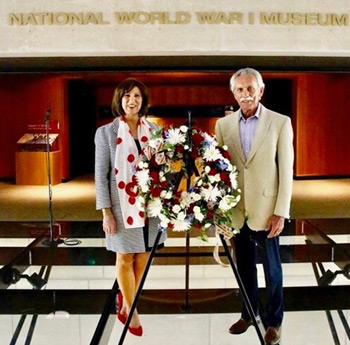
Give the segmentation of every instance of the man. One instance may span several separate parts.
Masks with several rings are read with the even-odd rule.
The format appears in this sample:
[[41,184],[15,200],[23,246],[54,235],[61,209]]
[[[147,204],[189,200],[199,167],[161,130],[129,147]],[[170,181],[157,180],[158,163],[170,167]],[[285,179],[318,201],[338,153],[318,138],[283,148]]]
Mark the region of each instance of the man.
[[[234,227],[240,229],[240,233],[234,239],[236,251],[237,268],[255,313],[258,309],[258,291],[256,261],[256,253],[257,247],[261,248],[268,300],[266,320],[267,328],[265,335],[266,344],[277,344],[280,340],[283,315],[283,301],[282,270],[279,249],[279,236],[283,230],[285,218],[289,218],[289,210],[292,193],[293,173],[293,133],[290,118],[267,109],[260,102],[265,87],[260,73],[252,68],[247,68],[237,71],[230,80],[230,87],[233,94],[240,107],[238,111],[217,121],[215,131],[219,145],[227,145],[231,158],[232,163],[238,168],[238,182],[242,193],[240,202],[234,210]],[[245,332],[252,323],[247,308],[243,306],[240,320],[231,326],[229,332],[233,334],[240,334]]]

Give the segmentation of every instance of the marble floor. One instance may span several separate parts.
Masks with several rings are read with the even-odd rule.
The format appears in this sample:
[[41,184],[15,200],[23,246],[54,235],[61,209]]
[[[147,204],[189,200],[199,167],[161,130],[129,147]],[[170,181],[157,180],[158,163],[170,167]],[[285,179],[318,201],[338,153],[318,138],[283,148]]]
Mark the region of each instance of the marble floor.
[[[239,317],[239,313],[220,313],[195,314],[181,313],[161,315],[140,314],[144,330],[144,336],[139,338],[128,333],[124,341],[126,345],[140,344],[145,345],[167,344],[200,345],[227,345],[232,344],[255,345],[260,343],[255,329],[251,327],[245,334],[237,336],[228,334],[228,327]],[[55,315],[40,315],[36,318],[28,314],[24,320],[20,315],[0,315],[0,345],[16,344],[51,345],[81,345],[90,344],[95,329],[99,320],[100,315],[68,315],[58,310]],[[348,345],[350,341],[339,314],[335,309],[327,315],[325,311],[286,312],[283,325],[282,345],[306,344],[329,345],[333,344]],[[114,266],[54,266],[51,273],[46,289],[111,289],[114,281]],[[213,288],[238,288],[237,283],[230,268],[218,265],[190,265],[190,289]],[[161,289],[184,289],[185,267],[177,265],[152,265],[144,286],[144,290]],[[296,286],[315,286],[317,283],[314,272],[310,263],[283,264],[285,287]],[[112,313],[109,320],[110,336],[102,344],[118,344],[123,328]],[[0,239],[1,248],[27,245],[28,239]],[[104,239],[81,238],[81,247],[104,247]],[[283,236],[280,241],[283,245],[305,243],[305,236]],[[184,246],[184,238],[171,238],[167,241],[166,246]],[[350,235],[332,235],[332,239],[338,243],[350,243]],[[30,283],[23,279],[9,289],[31,289]],[[338,275],[332,285],[349,285],[350,281],[342,275]],[[262,268],[259,264],[258,273],[260,286],[264,287]],[[23,325],[16,342],[11,342],[21,321]],[[324,263],[325,269],[338,270],[333,262]],[[31,266],[26,273],[39,272],[40,266]],[[350,324],[350,310],[344,310],[343,315]],[[191,238],[191,246],[199,246],[198,239]],[[27,338],[34,321],[35,327],[30,339]],[[330,328],[329,317],[333,320],[335,331]],[[208,246],[213,245],[214,239],[210,239]]]
[[[124,345],[158,345],[230,345],[259,345],[260,341],[253,326],[243,335],[235,336],[228,333],[229,326],[240,317],[237,312],[205,313],[180,312],[178,313],[164,313],[160,315],[144,313],[140,315],[144,330],[144,336],[139,338],[127,333]],[[58,311],[54,314],[29,315],[7,315],[1,312],[1,307],[5,301],[0,299],[0,345],[62,345],[89,345],[101,315],[92,314],[68,314],[63,311]],[[350,345],[350,309],[325,311],[321,309],[315,310],[311,307],[306,311],[286,311],[284,319],[281,345],[303,344],[310,345]],[[337,180],[295,181],[292,204],[292,215],[294,219],[316,218],[350,218],[350,179]],[[0,222],[15,221],[48,221],[47,187],[39,186],[17,186],[10,183],[0,182]],[[54,213],[56,221],[100,221],[102,215],[94,210],[94,187],[90,175],[67,183],[54,186]],[[77,266],[61,265],[52,267],[46,290],[70,289],[79,291],[99,289],[109,291],[113,285],[115,277],[113,264],[96,266],[92,265]],[[238,285],[231,270],[216,264],[196,264],[190,266],[189,289],[237,289]],[[158,290],[185,289],[185,266],[176,264],[151,265],[143,290]],[[286,261],[283,265],[285,287],[317,287],[318,283],[310,259],[299,262]],[[0,257],[6,257],[6,252],[12,248],[26,247],[33,240],[22,236],[9,236],[0,230]],[[118,345],[123,326],[116,320],[115,315],[111,314],[108,323],[107,331],[100,345]],[[334,231],[327,235],[330,241],[347,249],[350,243],[350,227],[339,233]],[[286,247],[291,246],[305,245],[306,238],[302,233],[281,236],[281,245]],[[85,236],[77,247],[84,248],[104,248],[104,239]],[[185,238],[170,237],[165,244],[169,247],[185,247]],[[10,286],[9,290],[29,290],[33,288],[25,279],[21,279],[18,283]],[[331,286],[349,286],[350,282],[343,274],[338,274]],[[217,239],[211,237],[208,244],[201,243],[195,238],[191,238],[191,247],[207,246],[214,247]],[[325,270],[338,271],[339,267],[334,260],[322,261]],[[259,286],[264,287],[263,269],[258,265]],[[40,266],[31,265],[24,273],[29,274],[40,271]],[[350,297],[330,295],[325,298],[331,300],[341,298],[348,301]],[[83,302],[89,306],[89,300]]]

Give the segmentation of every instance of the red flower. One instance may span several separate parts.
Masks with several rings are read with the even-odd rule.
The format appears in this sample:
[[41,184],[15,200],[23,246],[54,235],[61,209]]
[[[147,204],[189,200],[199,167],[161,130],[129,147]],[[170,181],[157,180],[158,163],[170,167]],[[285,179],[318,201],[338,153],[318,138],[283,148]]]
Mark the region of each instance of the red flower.
[[230,179],[227,173],[224,172],[220,172],[220,178],[226,185],[230,185]]
[[187,210],[188,214],[193,214],[193,209],[195,205],[195,203],[194,203],[190,204],[190,205]]
[[201,145],[199,144],[201,144],[203,140],[203,136],[200,134],[198,133],[196,133],[192,135],[192,140],[193,144],[197,147]]
[[208,210],[207,213],[207,218],[212,218],[214,213],[213,210]]
[[190,157],[194,159],[197,159],[199,157],[199,153],[198,149],[194,148],[193,148],[190,154]]
[[159,184],[159,175],[158,171],[154,170],[153,170],[150,172],[150,176],[154,183],[155,184]]
[[175,151],[178,153],[183,153],[184,149],[185,148],[181,145],[177,145],[175,148]]
[[162,189],[158,187],[151,187],[150,190],[151,194],[153,198],[159,197],[162,191]]
[[153,155],[149,163],[150,165],[150,166],[158,168],[156,167],[159,167],[159,165],[156,161],[155,159],[155,155]]
[[220,150],[223,152],[221,152],[223,157],[229,160],[231,160],[231,157],[228,151],[224,150]]

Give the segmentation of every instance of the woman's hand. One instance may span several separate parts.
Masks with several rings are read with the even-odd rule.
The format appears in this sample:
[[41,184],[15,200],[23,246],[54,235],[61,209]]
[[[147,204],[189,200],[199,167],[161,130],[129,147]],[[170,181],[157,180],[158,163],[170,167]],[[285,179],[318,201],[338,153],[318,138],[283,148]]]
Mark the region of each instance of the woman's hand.
[[112,235],[117,232],[117,224],[114,216],[111,212],[111,214],[107,214],[103,215],[103,229],[106,234]]

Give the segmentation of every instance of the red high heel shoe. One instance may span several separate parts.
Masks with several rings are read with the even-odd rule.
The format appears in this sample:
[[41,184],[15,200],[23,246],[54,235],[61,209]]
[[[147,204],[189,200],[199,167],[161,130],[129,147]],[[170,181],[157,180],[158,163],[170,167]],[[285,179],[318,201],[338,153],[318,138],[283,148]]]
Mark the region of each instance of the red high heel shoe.
[[121,310],[123,302],[123,296],[121,292],[118,292],[117,297],[117,304],[116,302],[117,308],[118,313]]
[[117,295],[117,317],[120,322],[125,325],[127,318],[128,317],[122,314],[121,315],[121,311],[123,303],[123,296],[121,292],[120,291]]
[[129,327],[128,329],[130,333],[136,336],[141,337],[143,334],[143,330],[142,326],[137,327],[139,328],[135,328]]

